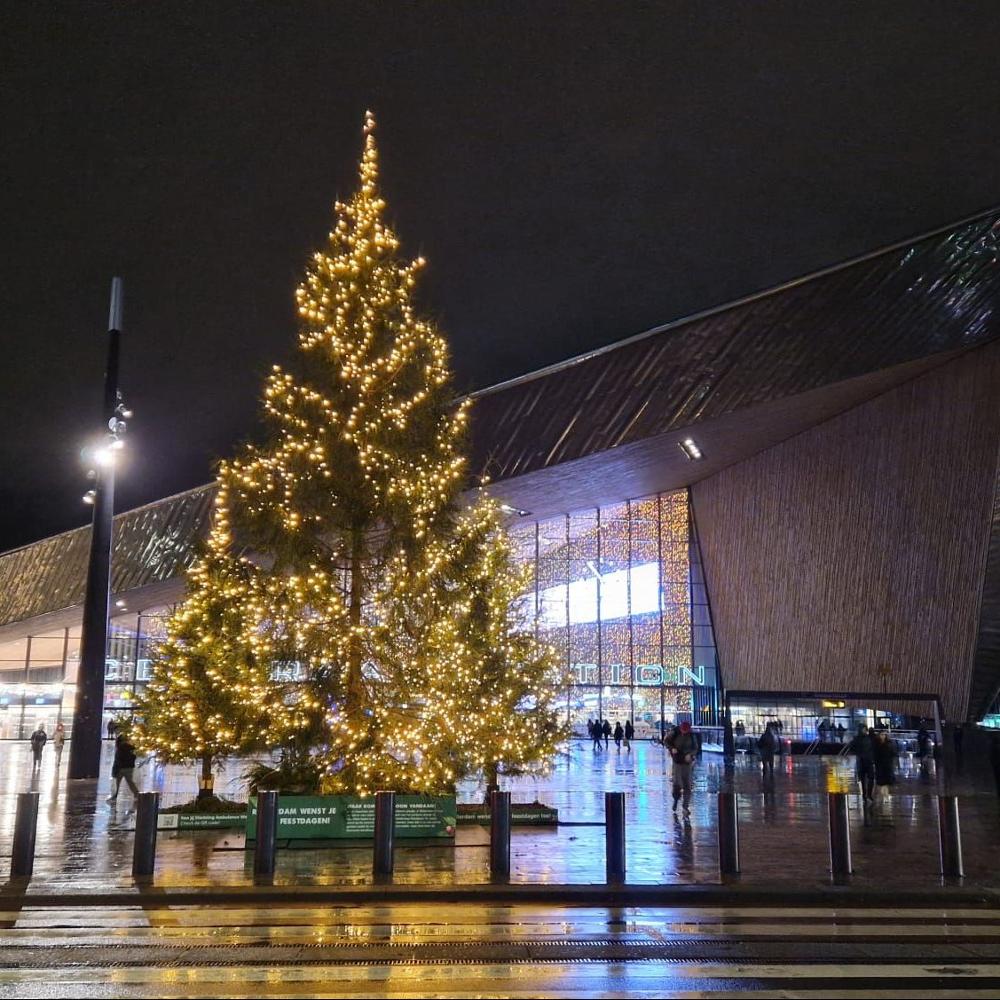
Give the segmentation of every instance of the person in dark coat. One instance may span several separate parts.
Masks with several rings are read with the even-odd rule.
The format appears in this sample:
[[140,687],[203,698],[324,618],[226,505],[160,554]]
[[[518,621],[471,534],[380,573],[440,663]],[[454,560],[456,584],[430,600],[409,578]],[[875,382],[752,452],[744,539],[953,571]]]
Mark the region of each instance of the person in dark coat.
[[40,723],[38,727],[31,735],[30,740],[33,756],[33,769],[40,767],[42,760],[42,752],[47,740],[47,735],[44,728],[44,725]]
[[918,759],[924,762],[931,752],[931,738],[927,729],[922,724],[917,735]]
[[873,743],[873,750],[876,790],[879,801],[887,800],[891,786],[895,783],[895,769],[898,752],[887,731],[879,731],[875,736]]
[[775,753],[778,748],[779,740],[773,723],[767,723],[764,731],[758,741],[758,748],[761,755],[762,767],[762,776],[766,781],[769,777],[773,782],[774,772],[774,761]]
[[874,798],[875,768],[874,743],[866,725],[860,725],[857,734],[849,746],[849,750],[856,755],[856,771],[858,779],[861,785],[863,798],[870,801]]
[[613,737],[616,744],[616,749],[620,754],[621,748],[621,743],[624,736],[624,730],[620,721],[616,721],[613,733]]
[[838,740],[838,742],[842,744],[844,742],[844,738],[846,731],[844,725],[838,722],[836,729]]
[[690,803],[692,791],[692,769],[697,756],[698,744],[689,722],[684,721],[668,739],[666,745],[673,763],[672,776],[673,809],[676,813],[678,804],[683,795],[683,809],[685,817],[690,817]]
[[604,740],[605,749],[608,749],[609,745],[609,740],[612,733],[612,728],[609,720],[605,719],[602,726],[602,732]]
[[626,751],[630,751],[631,747],[631,743],[634,739],[634,727],[632,722],[629,718],[625,723],[624,730],[624,740]]
[[596,718],[590,728],[591,737],[593,741],[593,751],[601,751],[602,729],[600,718]]
[[114,759],[112,769],[112,778],[114,782],[114,789],[107,801],[114,802],[117,798],[121,782],[125,781],[136,800],[140,794],[133,777],[136,760],[136,751],[134,747],[127,739],[124,733],[120,733],[116,739]]

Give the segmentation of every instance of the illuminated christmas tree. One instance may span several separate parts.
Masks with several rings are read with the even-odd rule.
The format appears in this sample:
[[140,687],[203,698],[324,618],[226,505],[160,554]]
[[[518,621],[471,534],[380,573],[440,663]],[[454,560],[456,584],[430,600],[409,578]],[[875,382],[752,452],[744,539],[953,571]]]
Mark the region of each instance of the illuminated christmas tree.
[[[384,701],[374,708],[379,726],[399,732],[395,745],[435,748],[433,754],[414,754],[410,762],[423,763],[423,770],[438,768],[438,785],[480,772],[489,786],[497,784],[498,774],[514,775],[550,761],[568,732],[555,703],[564,683],[555,651],[535,638],[531,567],[517,564],[496,503],[483,496],[461,513],[449,537],[431,543],[426,564],[416,576],[398,577],[383,601],[383,624],[404,654],[411,689],[423,692],[421,699],[400,705]],[[395,759],[380,762],[373,758],[366,763],[367,772],[399,770]]]
[[214,766],[225,757],[259,748],[267,738],[272,691],[268,667],[255,659],[245,635],[244,603],[251,581],[249,566],[211,548],[189,570],[187,599],[168,620],[166,641],[155,652],[153,676],[139,696],[132,735],[141,751],[154,752],[163,763],[201,763],[200,798],[212,795]]
[[[264,386],[263,439],[221,466],[210,550],[219,572],[193,578],[188,627],[201,631],[205,609],[227,601],[236,619],[227,670],[202,671],[217,698],[249,699],[252,718],[263,708],[267,724],[248,727],[260,746],[282,747],[288,768],[299,774],[312,769],[322,789],[367,794],[381,787],[405,791],[443,791],[474,769],[513,771],[550,755],[560,734],[550,702],[550,656],[519,619],[517,599],[528,585],[512,561],[495,506],[484,500],[461,512],[458,500],[468,477],[464,448],[468,404],[455,402],[446,344],[432,324],[416,316],[411,301],[422,260],[403,261],[397,238],[384,222],[373,118],[367,115],[359,189],[349,203],[339,203],[325,249],[313,255],[297,294],[300,325],[298,358],[293,371],[274,367]],[[185,659],[198,637],[179,631],[167,660]],[[221,747],[229,737],[229,723],[213,714],[198,725],[217,727]]]

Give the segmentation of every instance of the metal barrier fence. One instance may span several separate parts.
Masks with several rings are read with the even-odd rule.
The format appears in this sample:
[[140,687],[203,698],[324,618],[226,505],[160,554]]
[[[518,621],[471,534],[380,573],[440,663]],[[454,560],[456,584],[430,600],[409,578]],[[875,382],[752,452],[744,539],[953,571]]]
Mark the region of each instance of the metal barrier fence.
[[[254,878],[258,880],[271,878],[275,870],[280,797],[276,791],[261,791],[258,795],[253,857]],[[10,870],[12,879],[31,879],[34,867],[39,794],[33,791],[18,794]],[[851,844],[850,795],[844,792],[830,792],[827,796],[830,872],[835,880],[843,880],[853,873]],[[605,792],[605,883],[624,884],[627,866],[625,792]],[[493,790],[490,795],[489,870],[493,881],[506,881],[510,875],[512,812],[510,793]],[[159,803],[159,793],[149,792],[139,795],[133,851],[132,876],[137,880],[149,880],[154,876]],[[936,796],[937,807],[940,874],[951,878],[964,878],[958,796],[952,795]],[[395,837],[395,792],[381,790],[375,794],[375,818],[372,863],[374,881],[391,880],[394,867]],[[723,878],[741,874],[738,795],[730,790],[717,793],[718,841],[718,871]]]

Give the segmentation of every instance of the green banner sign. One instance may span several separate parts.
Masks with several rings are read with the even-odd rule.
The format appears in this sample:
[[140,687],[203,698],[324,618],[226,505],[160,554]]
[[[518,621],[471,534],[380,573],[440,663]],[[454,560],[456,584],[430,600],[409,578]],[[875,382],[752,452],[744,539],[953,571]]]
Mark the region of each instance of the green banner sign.
[[[374,798],[342,795],[327,796],[279,796],[277,839],[366,839],[374,836]],[[445,838],[454,836],[457,812],[455,796],[397,795],[395,801],[395,837],[400,838]],[[251,798],[248,804],[246,835],[249,841],[256,838],[256,798]]]
[[234,828],[242,828],[246,822],[246,815],[230,813],[159,813],[158,818],[158,830],[184,830]]

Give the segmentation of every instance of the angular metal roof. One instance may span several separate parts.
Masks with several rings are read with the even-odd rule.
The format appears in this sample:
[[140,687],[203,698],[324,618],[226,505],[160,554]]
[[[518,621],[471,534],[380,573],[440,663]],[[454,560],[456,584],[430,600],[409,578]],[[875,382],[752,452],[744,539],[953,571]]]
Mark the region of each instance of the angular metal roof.
[[[215,485],[209,485],[170,497],[119,515],[115,518],[112,557],[112,594],[132,591],[179,576],[193,560],[197,543],[208,525]],[[83,600],[90,541],[90,526],[60,534],[0,555],[0,626],[81,604]]]
[[[657,329],[584,356],[473,394],[472,467],[502,481],[765,403],[800,394],[925,357],[979,344],[1000,335],[1000,208],[906,244],[901,244],[738,302]],[[125,513],[115,518],[112,591],[119,594],[177,578],[192,560],[198,540],[208,528],[214,486],[210,484]],[[90,529],[85,526],[0,555],[0,628],[82,603]]]
[[661,327],[615,345],[474,394],[473,429],[473,467],[484,469],[495,480],[504,480],[691,425],[761,403],[787,397],[926,356],[983,343],[1000,335],[1000,208],[925,237],[881,251],[707,313]]

